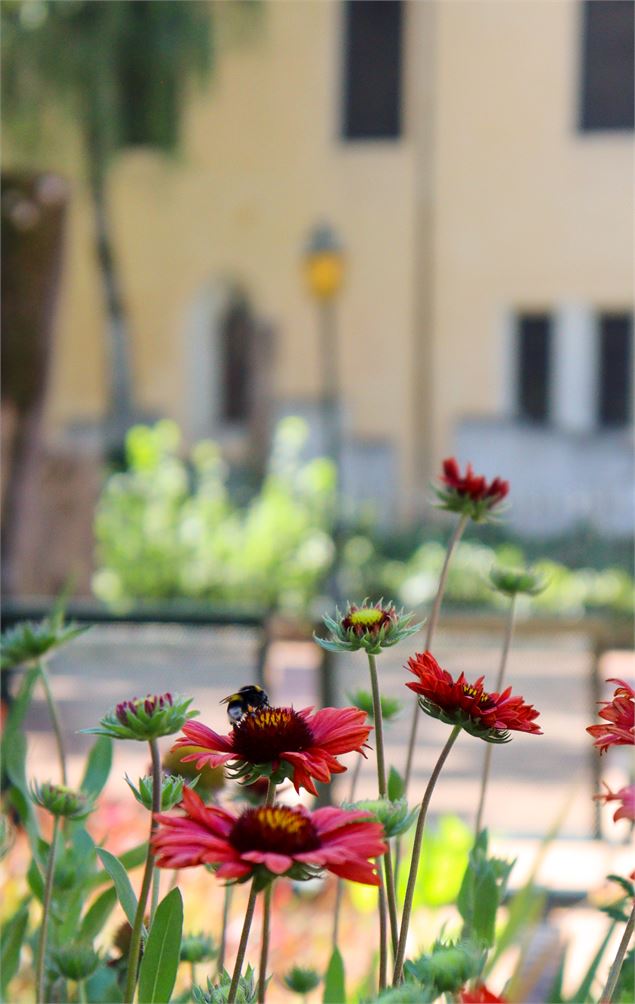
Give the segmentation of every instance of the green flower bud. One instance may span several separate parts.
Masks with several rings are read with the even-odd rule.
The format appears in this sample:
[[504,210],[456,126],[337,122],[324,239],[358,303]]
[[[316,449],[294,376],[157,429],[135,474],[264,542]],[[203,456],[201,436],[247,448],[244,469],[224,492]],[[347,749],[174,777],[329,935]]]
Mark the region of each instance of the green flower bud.
[[193,698],[185,698],[177,694],[166,693],[162,695],[148,695],[144,698],[137,698],[119,703],[101,719],[98,727],[80,730],[85,733],[103,735],[113,738],[148,741],[179,732],[185,721],[198,715],[198,711],[187,710]]
[[222,766],[215,768],[204,765],[201,770],[197,770],[193,762],[183,762],[181,758],[194,751],[194,746],[190,749],[182,748],[169,750],[164,756],[162,761],[163,769],[170,774],[183,777],[186,783],[190,780],[197,779],[197,794],[206,802],[212,794],[221,790],[225,784],[225,772]]
[[[347,698],[351,705],[356,707],[365,712],[371,722],[374,720],[374,712],[372,696],[369,692],[361,689],[353,692],[347,692]],[[397,718],[401,711],[403,706],[402,702],[395,698],[385,696],[381,695],[380,699],[383,723],[387,723]]]
[[495,589],[507,595],[512,596],[519,594],[534,596],[544,591],[548,584],[547,580],[540,572],[527,568],[517,568],[494,566],[490,572],[490,581]]
[[[169,811],[181,802],[183,796],[184,778],[162,772],[161,785],[161,812]],[[126,774],[125,779],[136,800],[145,807],[148,811],[152,811],[153,797],[153,775],[148,775],[139,779],[139,788],[136,787]],[[198,778],[194,778],[187,787],[196,788]]]
[[52,650],[61,646],[78,636],[89,628],[71,623],[65,625],[59,615],[38,622],[23,622],[5,631],[0,637],[0,665],[2,669],[10,669],[23,664],[37,661]]
[[383,599],[373,606],[365,599],[360,607],[349,603],[344,614],[337,607],[335,619],[325,614],[323,620],[331,636],[325,639],[314,636],[320,646],[329,651],[354,651],[362,649],[371,654],[379,654],[383,648],[391,647],[414,634],[421,628],[420,624],[411,624],[412,614],[396,609],[393,603],[383,604]]
[[79,943],[61,946],[54,949],[51,954],[52,963],[55,970],[64,978],[79,981],[86,979],[95,971],[100,963],[100,957],[94,950],[91,943]]
[[484,957],[473,944],[466,942],[449,943],[445,944],[437,941],[429,954],[423,955],[416,960],[406,962],[404,969],[407,976],[419,982],[426,988],[433,988],[437,996],[443,993],[458,993],[465,983],[480,974]]
[[[203,990],[200,986],[194,986],[191,991],[195,1004],[227,1004],[232,979],[227,970],[223,970],[217,983],[212,983],[208,976],[207,983],[207,990]],[[257,997],[257,992],[254,971],[249,964],[240,979],[235,999],[236,1004],[255,1004]]]
[[311,968],[305,968],[294,966],[284,977],[284,984],[293,992],[302,995],[306,995],[316,988],[319,984],[321,979],[317,971]]
[[195,964],[213,959],[217,954],[218,950],[213,940],[202,932],[198,934],[193,933],[184,936],[181,943],[180,956],[181,961]]
[[364,811],[371,817],[383,826],[385,837],[390,838],[404,833],[410,828],[418,812],[417,807],[409,812],[406,798],[402,798],[392,801],[388,799],[362,800],[353,803],[343,802],[342,809]]
[[64,785],[58,785],[51,782],[45,782],[40,785],[35,783],[31,789],[31,797],[33,801],[49,811],[54,816],[72,819],[83,819],[93,811],[94,807],[93,800],[80,791],[75,791]]

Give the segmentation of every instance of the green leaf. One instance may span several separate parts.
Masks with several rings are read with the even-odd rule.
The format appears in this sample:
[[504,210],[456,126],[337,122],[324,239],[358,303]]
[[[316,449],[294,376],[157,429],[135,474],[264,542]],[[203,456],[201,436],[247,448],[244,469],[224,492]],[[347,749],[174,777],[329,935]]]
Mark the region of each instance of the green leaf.
[[494,942],[496,916],[499,905],[499,890],[494,873],[489,870],[476,878],[472,924],[469,932],[478,942],[482,942],[491,947]]
[[609,926],[608,931],[599,946],[580,985],[577,990],[570,999],[572,1004],[576,1004],[580,1001],[585,1001],[589,998],[595,977],[605,952],[615,930],[616,924],[614,923]]
[[31,891],[37,900],[43,903],[44,891],[44,881],[41,873],[34,859],[32,859],[27,872],[27,883]]
[[79,931],[79,941],[92,941],[100,932],[113,909],[117,899],[117,895],[114,887],[110,887],[97,897],[83,917]]
[[93,799],[101,793],[108,778],[112,764],[113,742],[109,737],[99,736],[92,747],[88,757],[85,772],[81,784],[81,790]]
[[111,853],[102,848],[98,848],[97,853],[106,871],[113,881],[119,901],[130,924],[133,925],[137,908],[137,900],[126,871],[121,861]]
[[13,787],[17,789],[18,797],[11,793],[11,801],[19,813],[28,833],[32,845],[39,834],[37,820],[31,800],[26,777],[26,766],[27,744],[23,723],[30,704],[34,687],[41,671],[37,664],[26,671],[18,694],[11,706],[4,727],[1,746],[1,760],[3,768]]
[[102,1004],[107,1001],[110,1004],[118,1004],[123,1001],[123,993],[118,983],[116,971],[106,966],[97,969],[96,971],[85,983],[87,1001],[91,1004]]
[[[127,851],[120,855],[119,860],[127,872],[132,870],[138,867],[144,863],[147,855],[147,843],[142,843]],[[101,871],[92,876],[90,882],[90,886],[95,888],[103,884],[108,880],[108,872]]]
[[23,902],[10,920],[4,923],[0,931],[0,989],[2,1000],[6,1000],[6,990],[10,982],[17,972],[19,967],[21,949],[28,923],[29,906],[28,900]]
[[323,1004],[345,1004],[346,1000],[344,963],[341,954],[337,948],[335,948],[330,958],[325,976],[324,983]]
[[405,796],[405,783],[403,778],[393,765],[391,766],[388,779],[387,790],[388,798],[392,801],[396,801]]
[[176,978],[179,963],[183,921],[183,904],[180,890],[175,887],[158,906],[145,947],[139,975],[139,989],[138,1000],[139,1004],[165,1004],[169,1002]]

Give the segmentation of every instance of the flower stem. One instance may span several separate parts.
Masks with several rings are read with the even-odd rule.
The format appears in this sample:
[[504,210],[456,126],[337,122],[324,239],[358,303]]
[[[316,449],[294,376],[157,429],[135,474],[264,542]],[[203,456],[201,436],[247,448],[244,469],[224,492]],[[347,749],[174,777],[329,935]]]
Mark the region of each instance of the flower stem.
[[191,980],[191,984],[192,988],[196,985],[196,966],[194,962],[190,963]]
[[[442,600],[444,595],[451,558],[456,546],[461,538],[468,520],[469,516],[463,512],[456,524],[447,546],[445,557],[439,580],[437,591],[428,623],[425,638],[425,651],[430,650],[439,617]],[[405,767],[404,776],[405,795],[406,795],[411,775],[413,758],[417,734],[419,718],[419,711],[418,702],[415,700]]]
[[[495,685],[495,692],[500,693],[503,682],[513,635],[515,616],[515,608],[516,595],[512,594],[506,625],[497,679]],[[493,750],[493,744],[487,742],[484,756],[479,800],[475,825],[475,839],[477,839],[482,827],[486,793],[490,773]]]
[[248,941],[250,929],[253,917],[257,893],[256,883],[252,880],[242,931],[230,987],[227,1004],[234,1004],[236,997]]
[[149,743],[152,760],[152,775],[153,779],[152,796],[152,811],[150,831],[144,873],[132,930],[128,962],[125,997],[125,1004],[132,1004],[136,986],[144,916],[151,887],[154,867],[154,856],[152,848],[152,838],[157,825],[154,815],[160,812],[161,802],[162,777],[160,756],[157,742],[154,738]]
[[393,976],[393,985],[398,985],[401,979],[414,895],[421,852],[423,834],[428,807],[438,777],[453,745],[461,729],[461,725],[455,725],[439,757],[428,782],[421,805],[413,845],[410,869],[403,910],[398,947]]
[[272,806],[275,799],[275,794],[277,785],[270,777],[268,780],[268,786],[265,801],[265,806]]
[[217,961],[217,971],[219,975],[223,972],[225,959],[227,936],[227,930],[229,918],[233,886],[227,884],[224,888],[224,897],[222,923],[219,950]]
[[377,870],[380,884],[378,888],[379,908],[379,986],[379,991],[381,992],[386,989],[387,983],[387,926],[386,921],[387,915],[385,890],[380,869],[380,860],[376,859]]
[[37,1001],[45,1002],[45,965],[47,942],[48,927],[54,880],[54,872],[60,819],[55,815],[53,830],[49,852],[45,882],[42,922],[41,926],[36,971]]
[[[373,715],[375,731],[378,786],[379,798],[387,798],[387,788],[383,731],[383,719],[377,670],[375,656],[368,651],[368,658],[373,704]],[[393,953],[396,951],[397,944],[398,928],[395,886],[390,849],[384,856],[385,886],[385,899],[388,905]]]
[[264,1004],[265,1000],[267,982],[266,975],[269,948],[270,932],[271,904],[273,881],[264,890],[263,903],[262,936],[259,969],[258,996],[258,1004]]
[[626,953],[635,927],[635,902],[632,911],[627,923],[614,960],[610,970],[606,985],[600,998],[600,1004],[612,1004],[613,998]]
[[61,775],[61,781],[63,785],[67,785],[67,779],[66,758],[62,728],[57,706],[54,699],[51,687],[50,679],[47,671],[45,659],[41,659],[39,663],[40,676],[45,694],[52,726],[54,732],[58,753]]
[[[344,883],[342,879],[338,878],[337,883],[334,910],[332,941],[333,950],[338,947],[339,929],[339,924]],[[348,801],[352,802],[354,801],[362,763],[362,756],[358,755],[357,761],[351,775],[351,780]]]
[[77,996],[78,1004],[86,1004],[87,1000],[87,996],[85,980],[81,980],[77,982]]

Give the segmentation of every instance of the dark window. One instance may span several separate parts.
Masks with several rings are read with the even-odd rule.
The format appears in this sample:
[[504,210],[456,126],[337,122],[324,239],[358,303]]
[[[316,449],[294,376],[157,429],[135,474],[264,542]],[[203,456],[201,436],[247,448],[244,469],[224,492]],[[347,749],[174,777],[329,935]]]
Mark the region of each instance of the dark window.
[[236,299],[230,306],[225,316],[221,330],[222,390],[221,418],[226,422],[246,422],[250,417],[252,392],[251,379],[251,365],[253,330],[253,322],[247,305],[243,299]]
[[544,424],[549,418],[549,405],[551,354],[551,320],[548,314],[527,314],[519,316],[517,334],[517,388],[518,416],[521,420]]
[[599,384],[598,417],[600,425],[612,427],[625,425],[630,423],[632,395],[632,314],[601,314],[599,321]]
[[349,0],[345,3],[344,96],[342,135],[349,139],[368,139],[399,138],[401,131],[401,68],[403,4],[400,0]]
[[584,0],[581,126],[582,130],[610,130],[633,129],[635,124],[635,4],[634,0]]

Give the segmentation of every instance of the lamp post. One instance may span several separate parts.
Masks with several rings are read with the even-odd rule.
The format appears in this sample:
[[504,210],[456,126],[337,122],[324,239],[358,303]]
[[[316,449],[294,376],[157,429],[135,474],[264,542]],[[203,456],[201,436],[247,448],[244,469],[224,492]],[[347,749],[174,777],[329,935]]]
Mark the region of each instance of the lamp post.
[[[345,259],[342,243],[329,225],[319,225],[312,230],[306,244],[303,263],[307,287],[317,306],[322,369],[321,376],[321,420],[326,454],[334,463],[336,478],[333,519],[334,556],[329,585],[332,599],[336,605],[340,603],[339,572],[341,553],[341,515],[342,439],[340,412],[340,385],[339,381],[336,300],[344,281]],[[337,699],[334,667],[329,653],[324,652],[320,684],[322,706],[333,706]],[[328,792],[324,791],[324,801],[328,803]]]

